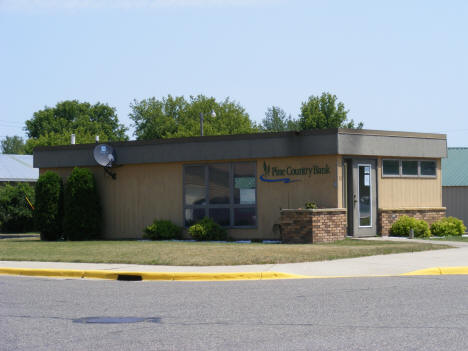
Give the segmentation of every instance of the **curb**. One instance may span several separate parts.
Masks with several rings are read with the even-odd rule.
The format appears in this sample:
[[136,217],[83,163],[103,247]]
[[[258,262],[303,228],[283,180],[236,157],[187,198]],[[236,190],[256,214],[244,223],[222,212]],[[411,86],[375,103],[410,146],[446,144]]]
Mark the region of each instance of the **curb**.
[[402,274],[400,275],[405,276],[430,275],[467,275],[468,273],[468,267],[466,266],[460,266],[456,267],[436,267],[419,270],[414,271]]
[[135,281],[220,281],[247,280],[267,280],[290,279],[314,279],[347,278],[379,277],[400,276],[448,275],[468,275],[468,266],[461,266],[459,267],[435,267],[394,275],[365,275],[343,276],[309,276],[292,274],[277,272],[256,272],[210,273],[188,272],[146,272],[124,271],[91,270],[47,269],[25,268],[12,268],[0,267],[0,275],[32,276],[39,277],[73,278],[82,279],[101,279],[112,280]]
[[57,277],[68,278],[120,280],[137,281],[143,280],[162,281],[216,281],[239,280],[263,280],[286,279],[298,279],[311,278],[306,276],[276,272],[250,272],[228,273],[169,272],[145,272],[123,271],[89,270],[72,270],[50,269],[20,268],[4,268],[0,267],[0,275],[14,275],[44,277]]

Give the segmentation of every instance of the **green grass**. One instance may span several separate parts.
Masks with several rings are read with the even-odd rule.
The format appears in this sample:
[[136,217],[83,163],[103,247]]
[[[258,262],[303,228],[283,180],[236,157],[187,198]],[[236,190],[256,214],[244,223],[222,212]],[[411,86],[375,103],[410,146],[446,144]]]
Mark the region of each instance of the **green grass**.
[[95,241],[73,242],[44,242],[34,238],[0,239],[0,260],[28,261],[112,263],[195,266],[267,264],[318,261],[393,253],[411,252],[447,248],[451,246],[426,243],[412,243],[384,241],[380,242],[348,239],[334,243],[322,244],[289,245],[285,244],[264,244],[256,243],[248,244],[204,242],[183,242],[161,241],[157,242],[137,241]]

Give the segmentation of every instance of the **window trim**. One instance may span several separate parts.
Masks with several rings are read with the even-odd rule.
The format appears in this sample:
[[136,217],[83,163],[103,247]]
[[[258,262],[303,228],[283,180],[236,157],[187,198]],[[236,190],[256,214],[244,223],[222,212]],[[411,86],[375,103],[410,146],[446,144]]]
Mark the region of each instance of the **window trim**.
[[[400,159],[396,159],[392,158],[390,159],[382,159],[381,162],[382,177],[400,177],[401,175],[401,164]],[[398,161],[398,174],[384,174],[384,169],[383,162],[385,161]]]
[[[424,178],[437,178],[437,161],[435,160],[419,160],[418,167],[419,177]],[[421,168],[421,162],[434,162],[435,164],[435,174],[433,175],[422,175]]]
[[[399,160],[400,166],[400,176],[406,178],[415,178],[420,177],[420,161],[416,159],[401,159]],[[403,174],[403,163],[404,161],[408,161],[417,162],[417,174],[415,175],[407,174]]]
[[[222,227],[228,229],[258,229],[258,199],[257,166],[257,160],[254,161],[224,162],[196,163],[183,164],[182,188],[182,211],[183,227],[186,228],[190,227],[186,223],[185,211],[188,209],[204,209],[205,217],[208,217],[210,208],[229,208],[229,225]],[[255,190],[255,204],[234,204],[234,164],[253,164],[254,168]],[[222,164],[227,164],[229,169],[229,197],[230,195],[229,203],[225,204],[209,204],[209,171],[208,169],[210,165],[220,165]],[[201,205],[188,205],[185,203],[186,195],[185,183],[186,177],[186,168],[192,166],[204,167],[205,204]],[[234,208],[254,208],[256,220],[255,225],[237,226],[234,225]]]
[[[437,178],[437,160],[433,159],[421,159],[391,158],[381,158],[381,178],[408,178],[412,179],[417,178],[426,178],[433,179]],[[418,171],[417,175],[409,175],[403,174],[403,161],[418,161]],[[384,174],[384,169],[383,165],[384,161],[399,161],[399,175],[393,174]],[[435,175],[421,175],[421,162],[433,162],[435,165]]]

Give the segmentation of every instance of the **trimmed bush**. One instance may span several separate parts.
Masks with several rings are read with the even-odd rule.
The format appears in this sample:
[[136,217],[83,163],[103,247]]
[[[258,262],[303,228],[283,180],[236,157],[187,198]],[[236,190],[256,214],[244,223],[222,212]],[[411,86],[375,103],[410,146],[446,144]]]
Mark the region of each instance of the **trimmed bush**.
[[150,225],[145,228],[143,237],[148,239],[155,240],[163,240],[180,239],[182,232],[182,228],[174,224],[168,220],[154,220],[154,222]]
[[93,175],[89,169],[75,167],[68,178],[64,190],[64,232],[66,240],[87,240],[99,238],[101,225],[101,209],[95,180]]
[[30,185],[26,183],[19,183],[15,185],[5,184],[4,186],[0,186],[0,230],[7,232],[23,232],[32,231],[34,228],[33,211],[29,203],[27,202],[26,197],[30,200],[31,203],[34,203],[34,188]]
[[227,234],[226,230],[217,223],[210,218],[206,217],[201,220],[194,224],[195,225],[190,226],[188,230],[190,235],[196,240],[201,241],[222,241],[227,240]]
[[403,215],[394,222],[390,230],[390,234],[396,236],[409,236],[411,227],[413,229],[415,237],[430,237],[430,232],[428,223],[423,220],[419,220],[415,218]]
[[431,233],[436,236],[449,236],[447,235],[458,236],[464,234],[467,229],[462,220],[458,219],[454,217],[447,217],[440,220],[432,224],[430,228]]
[[40,233],[41,240],[57,240],[63,232],[62,228],[63,216],[63,183],[61,178],[58,174],[48,171],[40,176],[35,186],[36,199],[35,203],[34,218],[36,228]]
[[308,209],[318,209],[318,207],[317,203],[312,201],[309,201],[305,203],[305,208]]

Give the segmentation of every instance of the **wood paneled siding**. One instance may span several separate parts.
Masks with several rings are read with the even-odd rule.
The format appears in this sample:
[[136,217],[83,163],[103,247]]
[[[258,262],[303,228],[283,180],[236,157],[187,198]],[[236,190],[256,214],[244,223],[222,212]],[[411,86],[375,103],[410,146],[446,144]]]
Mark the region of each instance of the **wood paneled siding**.
[[[116,180],[112,180],[100,167],[87,167],[95,175],[103,207],[104,221],[104,238],[140,238],[144,227],[151,223],[155,218],[171,220],[178,225],[183,226],[183,164],[201,164],[198,162],[182,163],[144,164],[126,165],[113,169],[117,174]],[[278,226],[280,219],[280,210],[286,208],[304,208],[305,201],[315,201],[322,207],[338,207],[337,172],[338,156],[314,156],[312,157],[282,158],[251,160],[228,160],[221,162],[208,162],[213,163],[248,161],[257,163],[257,227],[253,229],[230,229],[229,234],[236,238],[280,239]],[[290,167],[295,169],[328,166],[330,173],[294,176],[287,176],[293,181],[289,183],[279,182],[265,182],[258,179],[264,172],[264,163],[272,167],[285,168]],[[54,171],[66,179],[73,168],[63,168],[44,168],[40,170],[41,174],[48,170]],[[275,179],[282,178],[272,176],[266,178]]]
[[465,225],[468,224],[468,186],[444,186],[442,189],[443,194],[442,197],[443,206],[447,207],[447,216],[452,216],[460,219],[464,221]]
[[426,207],[442,207],[441,173],[441,164],[440,159],[436,159],[436,177],[382,177],[382,158],[379,158],[377,170],[378,176],[378,208],[385,208]]

